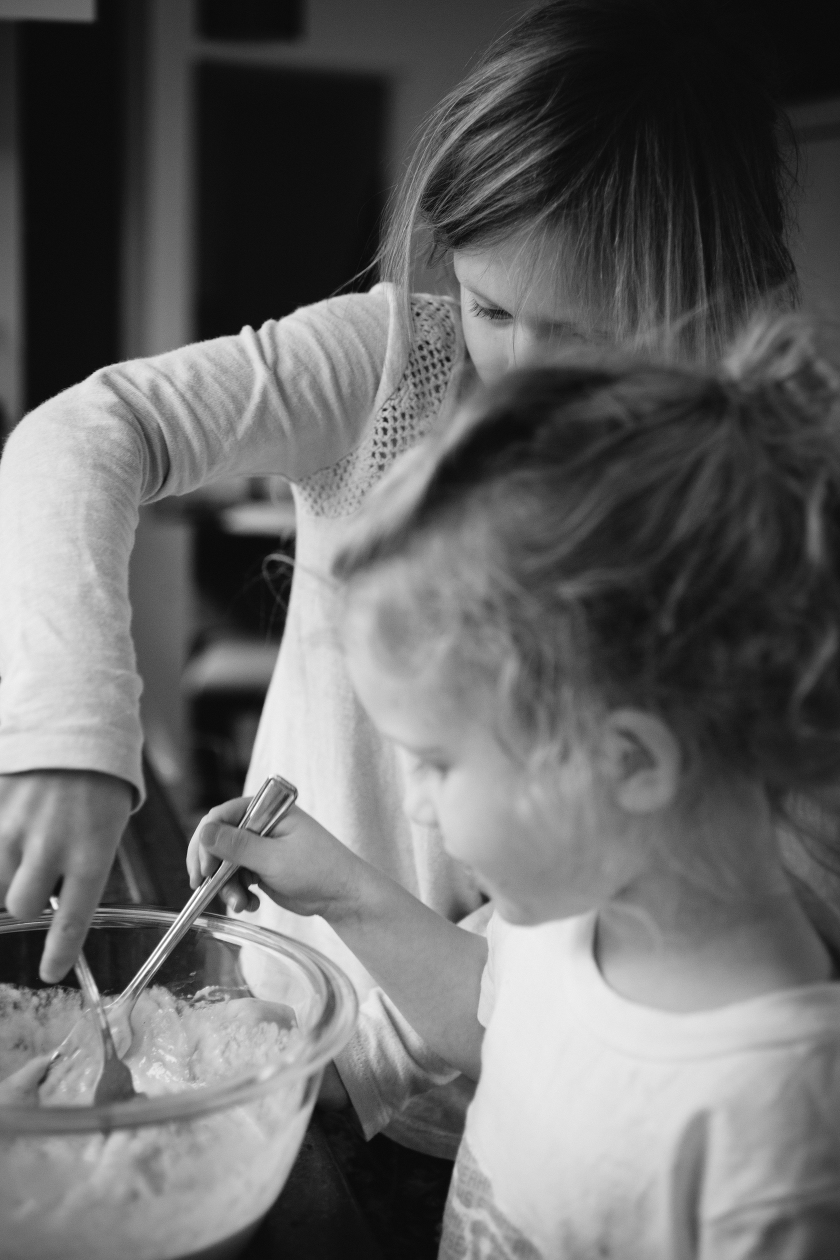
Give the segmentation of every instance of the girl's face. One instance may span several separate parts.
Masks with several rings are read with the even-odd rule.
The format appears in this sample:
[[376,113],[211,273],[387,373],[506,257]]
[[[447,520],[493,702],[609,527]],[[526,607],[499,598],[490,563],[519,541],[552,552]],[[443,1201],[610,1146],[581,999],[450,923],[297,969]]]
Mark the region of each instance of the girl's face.
[[[525,367],[545,362],[554,351],[576,341],[603,340],[597,324],[565,287],[557,264],[541,266],[532,249],[514,237],[498,246],[455,252],[453,259],[454,271],[460,287],[462,319],[466,345],[479,377],[484,384],[490,384],[514,367]],[[550,260],[553,251],[545,249],[539,252]],[[553,252],[555,259],[562,249],[559,241]]]
[[379,730],[409,754],[411,766],[405,806],[410,817],[421,824],[439,824],[448,854],[469,866],[506,920],[530,925],[582,913],[609,900],[632,876],[632,854],[621,842],[620,826],[601,803],[602,796],[586,749],[576,748],[539,785],[523,763],[507,752],[495,735],[497,701],[488,685],[461,686],[452,668],[432,666],[413,674],[399,673],[384,665],[376,653],[376,630],[370,604],[351,599],[346,622],[346,652],[350,676],[360,699]]

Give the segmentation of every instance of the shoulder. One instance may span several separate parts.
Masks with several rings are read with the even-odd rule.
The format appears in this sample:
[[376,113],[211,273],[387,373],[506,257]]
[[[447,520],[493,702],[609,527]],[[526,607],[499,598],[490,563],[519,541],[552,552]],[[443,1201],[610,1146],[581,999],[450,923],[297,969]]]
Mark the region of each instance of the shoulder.
[[407,302],[391,283],[384,282],[374,285],[368,292],[338,295],[301,308],[280,320],[266,322],[258,333],[280,347],[291,338],[304,340],[308,337],[318,346],[349,347],[356,354],[361,349],[374,355],[383,364],[382,401],[388,390],[396,386],[410,361],[423,361],[438,370],[446,363],[454,364],[463,350],[459,304],[451,297],[426,294],[412,294]]
[[[278,373],[288,369],[291,360],[303,365],[308,358],[317,362],[322,372],[331,369],[340,380],[350,382],[361,376],[371,414],[387,409],[413,418],[437,413],[465,356],[459,304],[450,297],[416,293],[406,300],[391,283],[379,283],[366,293],[353,293],[330,298],[300,309],[279,321],[269,321],[256,333]],[[369,393],[369,383],[376,381],[373,397]]]
[[289,355],[306,358],[310,354],[318,358],[327,356],[339,366],[345,361],[348,365],[361,364],[375,365],[378,380],[388,355],[389,347],[398,331],[398,303],[391,286],[376,286],[371,291],[334,296],[298,309],[279,320],[269,320],[255,333],[245,328],[240,336],[256,336],[270,365],[281,370],[287,365]]
[[546,964],[556,971],[557,961],[581,954],[591,956],[594,918],[591,913],[533,925],[520,926],[506,920],[495,910],[488,926],[488,938],[490,955],[500,975],[507,969],[516,970]]
[[424,394],[433,396],[439,386],[448,384],[452,373],[464,357],[464,347],[459,304],[452,298],[440,295],[412,294],[409,300],[410,327],[404,329],[407,334],[405,368],[410,373],[412,384]]
[[724,1222],[745,1215],[752,1218],[789,1210],[790,1204],[818,1204],[826,1200],[840,1205],[840,986],[815,986],[812,996],[806,990],[794,995],[790,1018],[797,1021],[789,1036],[734,1057],[720,1067],[720,1100],[708,1113],[705,1139],[704,1214],[710,1221]]
[[495,1013],[498,1034],[499,1009],[505,1013],[501,1017],[506,1026],[516,1029],[523,1019],[539,1020],[553,1013],[557,1003],[546,1003],[543,996],[547,990],[557,995],[562,991],[565,966],[580,951],[591,950],[591,915],[525,927],[511,924],[494,911],[487,927],[488,957],[482,979],[478,1017],[486,1028]]
[[391,285],[379,285],[366,296],[372,301],[388,303],[388,328],[385,343],[381,346],[382,362],[378,389],[354,448],[340,461],[322,469],[300,486],[301,501],[313,515],[338,517],[353,514],[398,456],[421,441],[435,426],[444,423],[458,400],[465,355],[458,303],[451,298],[432,295],[412,295],[407,306]]

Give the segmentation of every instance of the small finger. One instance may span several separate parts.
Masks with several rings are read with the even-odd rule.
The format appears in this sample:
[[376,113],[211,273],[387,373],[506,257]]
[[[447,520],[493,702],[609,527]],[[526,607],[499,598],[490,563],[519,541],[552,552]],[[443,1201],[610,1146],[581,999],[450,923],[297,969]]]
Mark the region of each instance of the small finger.
[[258,838],[252,833],[228,824],[208,820],[202,825],[199,835],[201,846],[215,858],[232,861],[239,865],[244,864],[248,853]]
[[220,822],[229,824],[234,826],[241,821],[251,801],[251,797],[233,798],[211,808],[199,824],[199,830],[204,822]]
[[220,894],[226,906],[231,912],[238,913],[248,910],[250,906],[251,896],[236,879],[231,879],[222,889]]
[[194,834],[189,843],[186,860],[186,863],[190,886],[195,889],[201,881],[201,847],[196,835]]
[[210,824],[219,822],[235,826],[240,821],[247,809],[251,798],[243,797],[231,799],[213,807],[203,816],[197,825],[189,842],[187,857],[187,865],[191,886],[195,888],[204,878],[213,873],[219,864],[219,859],[209,856],[205,842],[205,828]]
[[20,845],[0,849],[0,906],[6,903],[6,896],[20,862],[21,854]]
[[258,878],[254,872],[244,867],[238,869],[220,891],[220,895],[228,909],[235,913],[253,912],[259,908],[260,900],[252,890],[250,886],[259,884]]
[[49,1067],[51,1056],[46,1053],[30,1060],[14,1073],[0,1082],[0,1105],[20,1105],[24,1104],[37,1105],[38,1099],[38,1087],[43,1080]]
[[195,843],[188,852],[187,863],[191,886],[196,889],[202,881],[214,873],[220,864],[220,860],[211,854],[199,843]]
[[75,962],[81,949],[93,915],[99,903],[108,874],[107,870],[94,875],[83,875],[72,872],[64,876],[59,898],[59,908],[55,913],[48,932],[40,967],[40,978],[47,983],[54,983],[61,979]]
[[264,854],[267,841],[246,830],[212,820],[208,816],[196,833],[200,843],[201,855],[201,870],[207,875],[217,868],[220,858],[232,861],[240,867],[237,873],[223,888],[220,894],[228,909],[235,913],[254,912],[259,908],[260,900],[256,893],[247,891],[249,884],[259,884],[259,876],[246,865],[249,857],[255,859]]
[[260,905],[260,900],[254,889],[260,885],[258,874],[244,867],[237,872],[237,877],[246,895],[247,903],[244,907],[245,911],[252,913],[259,909]]
[[39,859],[38,850],[33,846],[25,855],[12,878],[6,894],[5,903],[10,914],[19,919],[35,918],[47,906],[50,896],[55,888],[61,873],[57,863],[49,861],[44,858]]

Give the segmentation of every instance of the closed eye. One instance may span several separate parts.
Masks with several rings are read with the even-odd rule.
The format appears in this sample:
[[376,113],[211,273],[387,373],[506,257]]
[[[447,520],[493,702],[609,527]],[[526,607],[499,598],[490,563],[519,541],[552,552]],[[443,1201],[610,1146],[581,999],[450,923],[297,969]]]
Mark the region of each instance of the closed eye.
[[449,769],[449,764],[445,758],[432,754],[413,753],[414,764],[413,768],[415,775],[422,776],[431,774],[440,777],[445,777]]
[[441,778],[446,777],[449,769],[448,765],[441,762],[426,761],[422,761],[418,767],[420,774],[431,774]]
[[491,322],[507,322],[511,321],[512,317],[510,313],[502,308],[484,305],[478,302],[474,297],[470,297],[469,302],[470,310],[473,315],[479,318],[485,319]]

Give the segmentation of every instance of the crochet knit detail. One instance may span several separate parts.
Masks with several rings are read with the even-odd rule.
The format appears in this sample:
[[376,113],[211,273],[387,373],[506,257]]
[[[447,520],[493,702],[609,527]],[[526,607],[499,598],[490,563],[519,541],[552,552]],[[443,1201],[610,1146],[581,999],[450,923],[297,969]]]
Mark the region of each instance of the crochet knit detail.
[[371,428],[358,448],[330,468],[321,470],[297,485],[300,497],[312,515],[333,518],[352,514],[359,509],[366,496],[400,454],[413,446],[430,431],[441,409],[457,356],[457,334],[451,305],[446,300],[427,296],[416,296],[411,299],[414,334],[406,368],[394,392],[381,406]]

